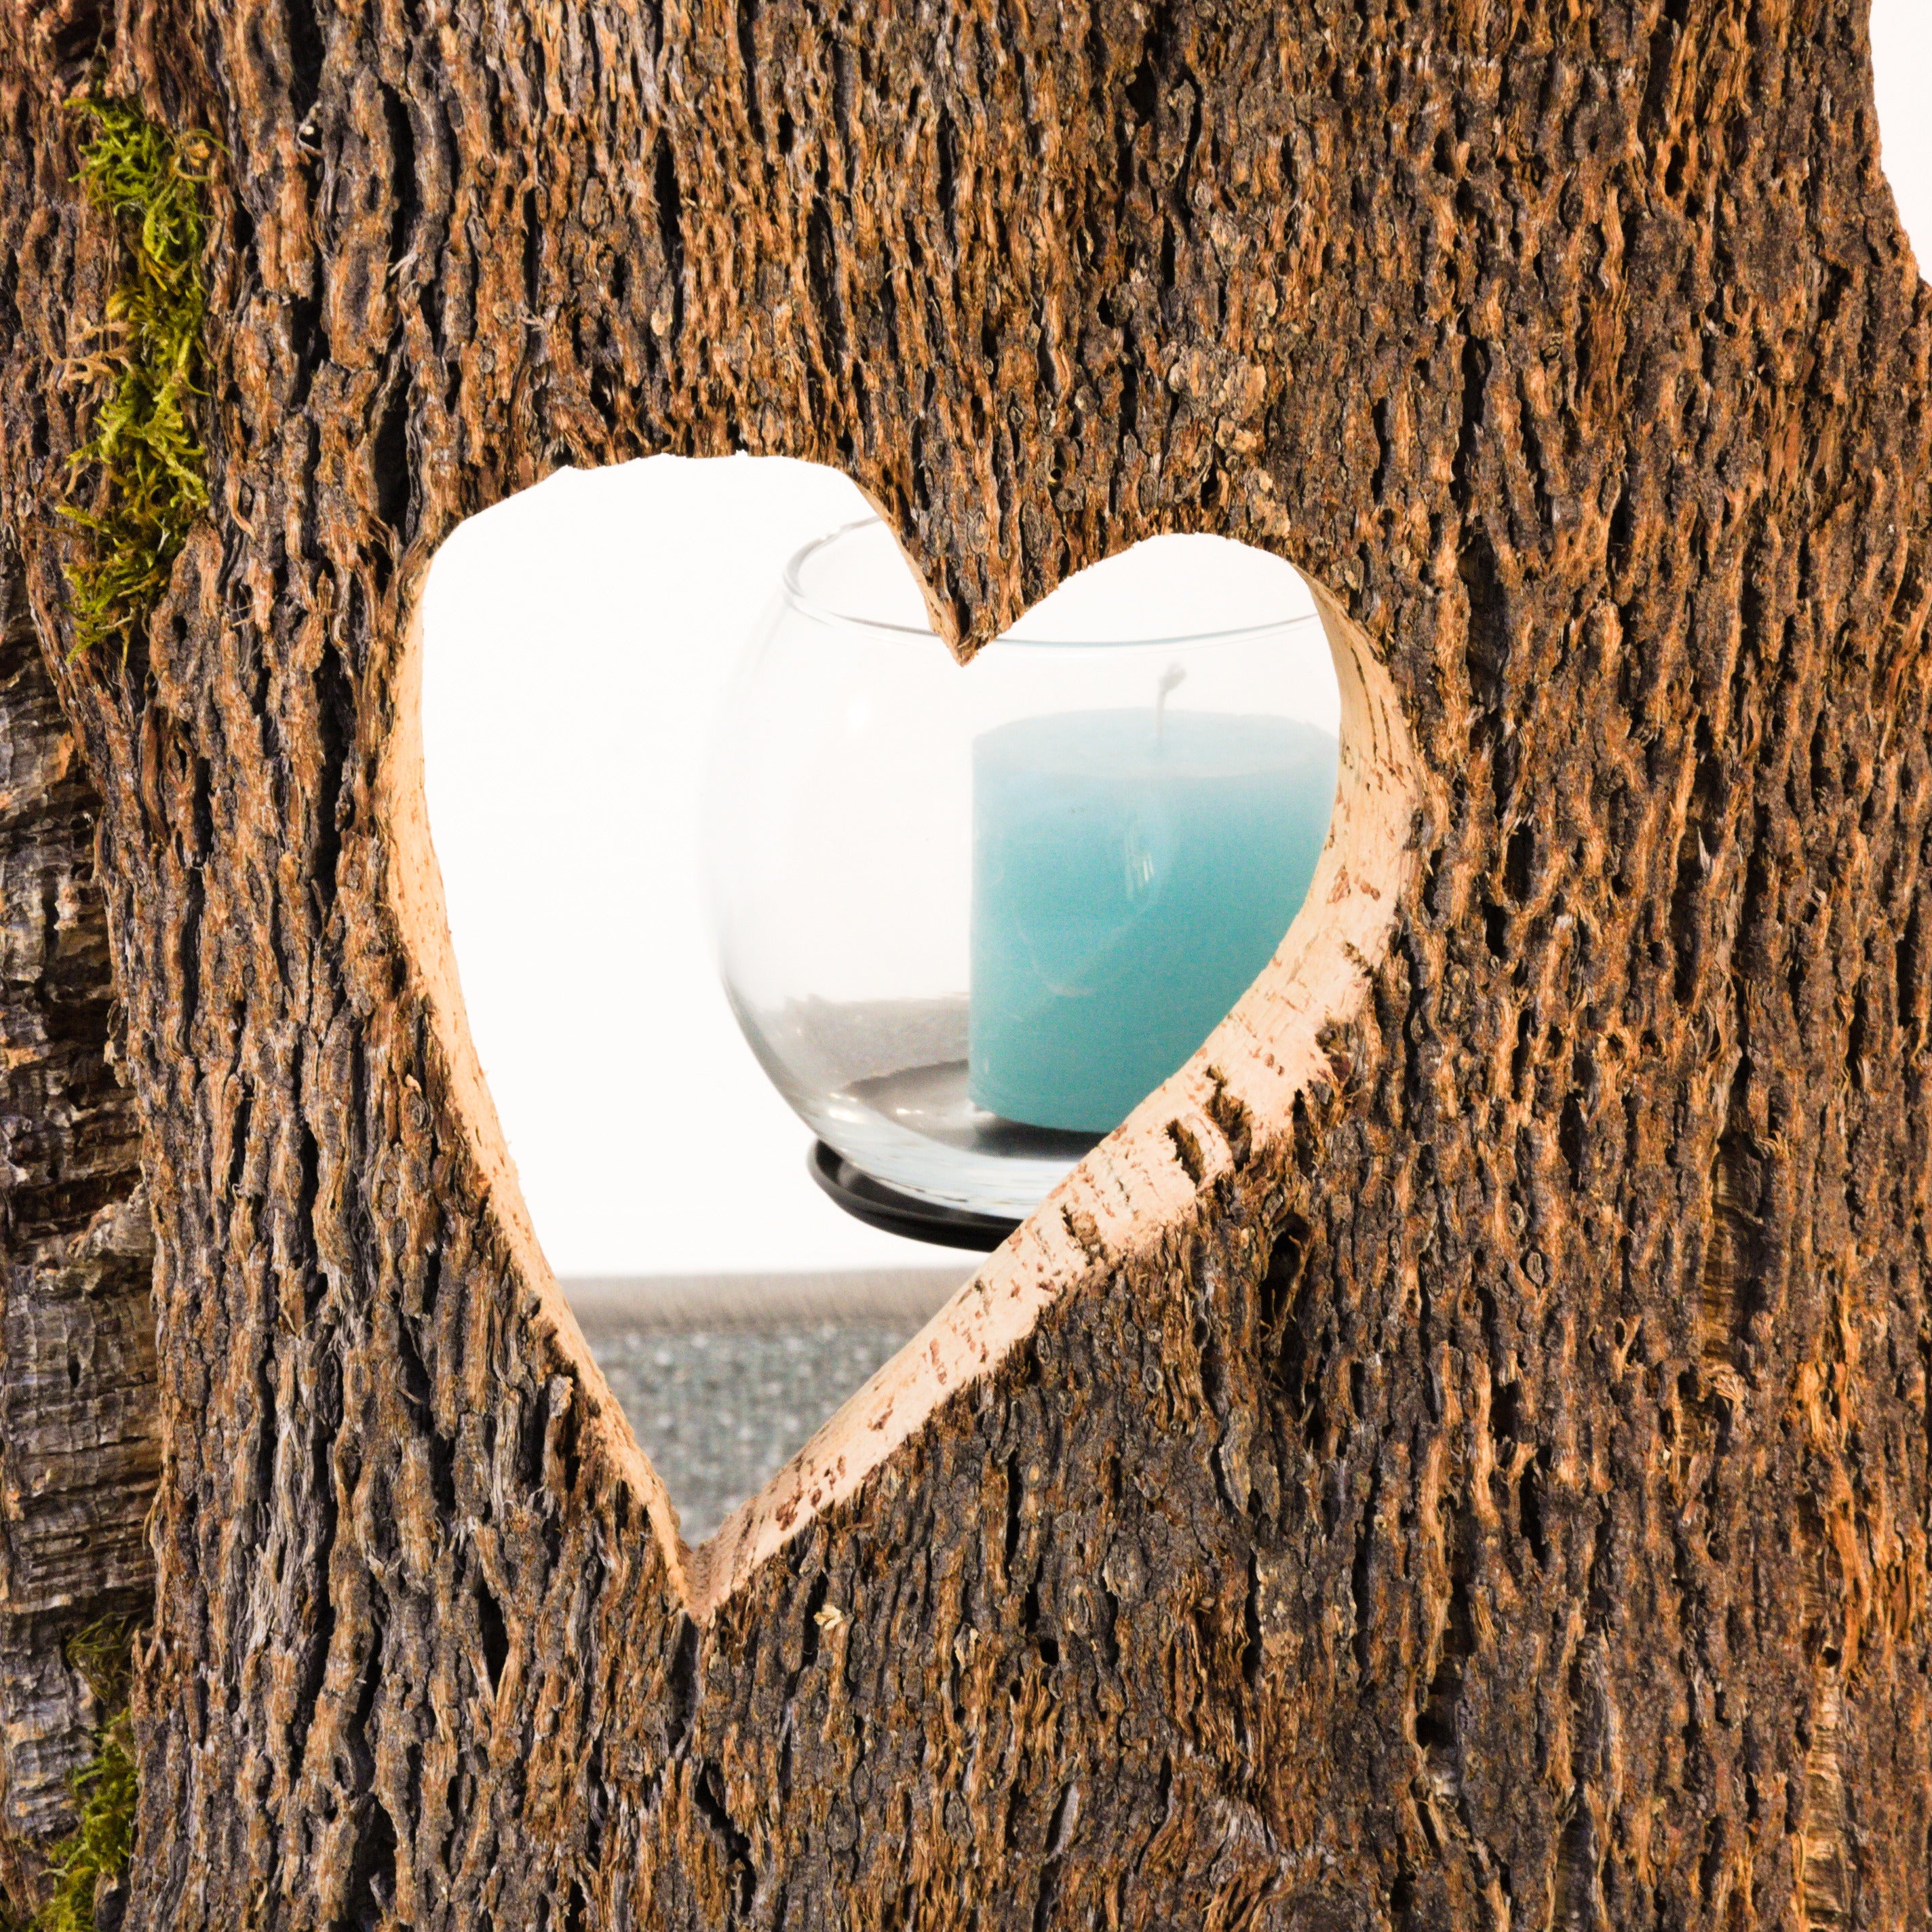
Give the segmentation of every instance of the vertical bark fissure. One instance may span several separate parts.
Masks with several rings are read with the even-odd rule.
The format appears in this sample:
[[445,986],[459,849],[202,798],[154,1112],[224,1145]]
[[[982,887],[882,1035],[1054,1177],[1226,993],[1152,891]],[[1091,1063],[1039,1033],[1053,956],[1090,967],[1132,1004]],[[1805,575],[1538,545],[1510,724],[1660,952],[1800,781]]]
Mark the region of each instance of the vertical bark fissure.
[[15,551],[0,536],[0,1903],[22,1909],[39,1894],[42,1853],[74,1822],[71,1778],[94,1755],[94,1731],[106,1715],[66,1648],[69,1640],[105,1617],[148,1616],[154,1573],[143,1528],[159,1471],[152,1297],[153,1240],[141,1179],[135,1105],[112,1065],[114,1001],[105,910],[94,872],[98,800],[42,660]]

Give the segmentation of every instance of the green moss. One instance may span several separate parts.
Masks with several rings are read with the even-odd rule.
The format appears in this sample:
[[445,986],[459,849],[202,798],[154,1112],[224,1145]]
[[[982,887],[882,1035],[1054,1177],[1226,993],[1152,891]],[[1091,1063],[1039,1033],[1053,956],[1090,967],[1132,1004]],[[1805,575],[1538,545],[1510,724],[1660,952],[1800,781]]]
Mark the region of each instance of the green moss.
[[53,1850],[55,1889],[32,1921],[32,1932],[94,1932],[96,1888],[103,1879],[117,1880],[124,1873],[133,1846],[138,1788],[128,1714],[124,1708],[100,1731],[94,1760],[74,1778],[82,1813],[75,1832]]
[[76,628],[74,656],[117,640],[123,652],[158,603],[190,528],[207,506],[203,452],[192,422],[206,299],[202,266],[206,230],[204,186],[216,144],[202,133],[176,137],[126,102],[83,98],[73,105],[88,122],[78,178],[92,204],[114,218],[128,247],[128,268],[108,301],[106,348],[80,370],[110,385],[88,440],[73,455],[73,473],[98,471],[88,501],[70,500],[62,510],[94,540],[68,572]]
[[49,1852],[55,1888],[31,1922],[27,1932],[93,1932],[96,1888],[103,1880],[117,1880],[125,1871],[133,1846],[138,1786],[127,1702],[135,1625],[126,1619],[110,1618],[89,1626],[67,1641],[66,1655],[111,1714],[98,1733],[94,1757],[74,1779],[80,1816],[75,1832]]

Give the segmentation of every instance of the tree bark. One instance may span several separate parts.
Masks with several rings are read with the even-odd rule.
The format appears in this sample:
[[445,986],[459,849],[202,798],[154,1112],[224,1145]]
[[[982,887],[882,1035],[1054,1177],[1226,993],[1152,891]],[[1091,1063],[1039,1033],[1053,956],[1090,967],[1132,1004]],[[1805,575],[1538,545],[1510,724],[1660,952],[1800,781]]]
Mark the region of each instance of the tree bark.
[[110,1034],[112,993],[104,906],[94,874],[94,829],[100,806],[28,623],[20,574],[0,538],[0,1904],[23,1910],[38,1898],[42,1852],[74,1823],[70,1779],[90,1758],[101,1712],[85,1672],[68,1658],[68,1640],[104,1618],[146,1616],[154,1580],[144,1522],[158,1472],[151,1282],[153,1244],[140,1177],[133,1097],[115,1078]]
[[[1928,302],[1879,169],[1864,6],[1853,0],[1487,0],[892,9],[286,0],[9,4],[0,32],[0,500],[46,655],[102,795],[100,861],[154,1216],[160,1442],[154,1627],[136,1683],[142,1816],[132,1925],[1922,1926],[1932,1911],[1929,1430]],[[429,559],[455,523],[560,465],[743,448],[838,465],[879,503],[966,648],[1078,568],[1159,530],[1210,529],[1288,555],[1321,592],[1348,700],[1339,823],[1307,914],[1214,1039],[759,1498],[692,1552],[544,1270],[464,1033],[416,771],[413,615]],[[117,243],[78,198],[69,94],[91,83],[218,136],[206,389],[212,506],[128,659],[66,662],[64,464],[86,428],[58,374],[100,325]]]

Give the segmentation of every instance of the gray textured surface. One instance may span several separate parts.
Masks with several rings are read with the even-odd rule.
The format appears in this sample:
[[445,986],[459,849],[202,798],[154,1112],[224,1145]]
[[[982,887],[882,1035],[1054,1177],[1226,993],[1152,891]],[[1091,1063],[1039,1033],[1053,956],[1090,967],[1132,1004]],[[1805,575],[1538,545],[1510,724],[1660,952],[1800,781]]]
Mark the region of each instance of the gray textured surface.
[[924,1316],[910,1311],[899,1316],[775,1326],[690,1328],[586,1323],[592,1352],[678,1509],[686,1540],[697,1544],[805,1444],[818,1427],[922,1326]]

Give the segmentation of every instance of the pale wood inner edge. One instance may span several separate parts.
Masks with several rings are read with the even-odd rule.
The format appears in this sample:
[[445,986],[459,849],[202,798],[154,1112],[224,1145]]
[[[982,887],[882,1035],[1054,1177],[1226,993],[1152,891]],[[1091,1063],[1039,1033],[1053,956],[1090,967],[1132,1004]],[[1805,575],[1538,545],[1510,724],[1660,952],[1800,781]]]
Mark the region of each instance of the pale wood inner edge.
[[588,1431],[644,1504],[676,1588],[688,1602],[691,1594],[676,1510],[659,1476],[640,1448],[616,1396],[610,1390],[539,1244],[468,1026],[424,793],[422,718],[423,580],[418,580],[394,682],[394,712],[378,766],[376,801],[378,836],[386,846],[388,891],[418,998],[426,1011],[453,1118],[441,1124],[461,1130],[510,1263],[508,1286],[532,1297],[531,1324],[572,1369],[589,1405]]
[[[1416,765],[1396,692],[1366,639],[1316,587],[1314,594],[1334,658],[1342,701],[1341,773],[1330,835],[1305,904],[1268,968],[1193,1058],[1089,1156],[914,1340],[834,1414],[808,1444],[694,1553],[681,1542],[672,1502],[609,1389],[538,1244],[467,1024],[424,793],[421,705],[422,648],[420,584],[394,686],[395,711],[379,767],[376,810],[387,850],[388,892],[459,1126],[485,1188],[515,1283],[531,1297],[530,1319],[572,1369],[590,1408],[587,1424],[646,1509],[674,1580],[694,1618],[707,1618],[768,1558],[822,1510],[852,1493],[948,1396],[992,1370],[1058,1295],[1106,1276],[1147,1252],[1230,1169],[1233,1157],[1208,1106],[1217,1085],[1246,1109],[1257,1155],[1289,1129],[1296,1096],[1332,1075],[1318,1036],[1358,1009],[1390,944],[1396,910],[1414,861],[1409,829],[1420,795]],[[1198,1181],[1183,1166],[1171,1128],[1184,1126],[1202,1158]]]

